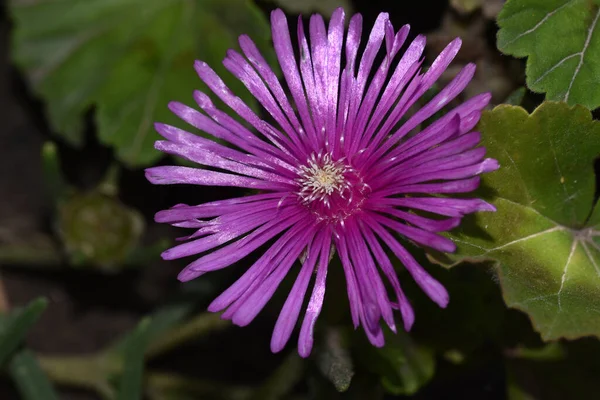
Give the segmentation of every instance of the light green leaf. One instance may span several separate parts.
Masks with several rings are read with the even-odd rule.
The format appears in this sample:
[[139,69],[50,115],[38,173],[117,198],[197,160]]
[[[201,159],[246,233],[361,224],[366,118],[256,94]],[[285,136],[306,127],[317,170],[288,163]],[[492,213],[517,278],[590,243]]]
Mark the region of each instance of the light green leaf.
[[300,1],[296,0],[267,0],[276,4],[287,12],[299,14],[307,14],[313,12],[321,14],[326,18],[330,16],[336,8],[343,7],[347,15],[352,14],[352,7],[349,0],[304,0]]
[[26,74],[33,89],[46,101],[48,117],[55,131],[74,144],[82,143],[82,115],[95,106],[100,140],[105,144],[115,146],[119,158],[130,166],[148,165],[161,156],[152,147],[158,136],[153,129],[153,121],[181,124],[167,109],[167,102],[174,99],[191,104],[193,89],[205,89],[193,70],[193,60],[200,59],[212,66],[234,92],[254,108],[256,103],[244,86],[220,64],[228,48],[237,47],[237,37],[243,33],[250,34],[269,61],[273,58],[269,43],[270,31],[265,17],[253,3],[246,0],[67,0],[37,2],[13,0],[10,7],[16,26],[13,36],[13,59]]
[[592,110],[600,106],[600,91],[591,89],[599,85],[600,67],[600,27],[598,23],[600,18],[599,0],[508,0],[498,17],[498,23],[501,29],[498,33],[498,47],[502,52],[518,57],[528,57],[527,66],[527,85],[533,91],[547,94],[547,100],[565,101],[570,104],[581,104]]
[[16,309],[9,316],[4,316],[0,322],[0,365],[4,364],[12,353],[16,350],[23,340],[28,331],[39,318],[47,306],[47,300],[43,298],[38,298],[32,302],[23,309]]
[[589,335],[600,336],[600,235],[600,223],[588,218],[594,203],[595,179],[593,167],[595,158],[600,154],[600,123],[592,120],[590,112],[581,106],[570,108],[565,103],[543,103],[531,116],[521,107],[500,106],[484,114],[479,127],[489,156],[498,159],[502,167],[498,171],[485,176],[483,180],[485,189],[493,191],[497,213],[481,213],[465,218],[461,227],[449,235],[457,242],[458,250],[451,258],[456,262],[463,259],[480,260],[498,260],[498,270],[504,298],[508,306],[522,310],[530,316],[535,327],[546,341],[565,337],[571,339]]
[[22,400],[58,400],[58,396],[48,378],[41,368],[34,354],[28,350],[23,350],[13,356],[9,364],[9,373],[22,397]]

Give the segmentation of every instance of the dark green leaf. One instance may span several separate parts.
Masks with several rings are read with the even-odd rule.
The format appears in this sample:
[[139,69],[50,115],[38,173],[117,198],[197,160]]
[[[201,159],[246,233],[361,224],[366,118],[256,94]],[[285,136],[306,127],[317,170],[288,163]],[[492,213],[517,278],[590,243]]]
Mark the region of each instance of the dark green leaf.
[[128,339],[124,351],[124,359],[123,372],[120,381],[121,381],[118,393],[117,400],[141,400],[143,393],[143,383],[144,361],[146,349],[152,332],[148,329],[150,328],[149,319],[144,319],[138,326]]
[[26,74],[32,87],[47,102],[47,112],[54,130],[75,145],[82,142],[82,115],[92,107],[96,107],[99,136],[102,142],[116,147],[117,156],[129,165],[139,166],[151,163],[161,156],[152,147],[158,136],[153,129],[153,121],[181,124],[166,108],[168,101],[177,100],[190,103],[193,89],[204,89],[193,68],[194,59],[206,61],[223,78],[230,89],[254,108],[257,104],[242,84],[220,64],[228,48],[237,47],[237,36],[247,32],[256,42],[268,61],[273,58],[269,43],[270,33],[265,17],[252,2],[245,0],[85,0],[68,0],[36,2],[13,0],[10,7],[16,26],[13,36],[13,59]]
[[598,22],[600,17],[599,0],[508,0],[498,17],[498,23],[501,29],[498,34],[498,47],[502,52],[519,57],[528,57],[527,66],[527,85],[533,91],[547,94],[547,99],[567,102],[571,104],[581,104],[593,110],[600,105],[600,91],[591,89],[597,85],[597,78],[600,74],[600,26]]
[[40,367],[34,354],[28,350],[23,350],[13,356],[9,365],[9,372],[11,377],[15,383],[23,400],[58,400],[58,396],[54,390],[49,380]]
[[21,343],[29,330],[38,319],[47,306],[47,300],[43,298],[38,298],[32,302],[23,309],[16,309],[8,316],[3,319],[0,324],[0,365],[4,364]]
[[458,246],[458,252],[450,258],[454,260],[497,260],[504,299],[509,306],[527,312],[543,339],[574,338],[589,335],[600,335],[600,224],[594,214],[588,221],[595,199],[594,159],[600,154],[600,123],[592,120],[590,112],[581,106],[570,108],[565,103],[544,103],[530,116],[521,107],[501,106],[484,114],[479,127],[489,156],[498,159],[502,166],[499,171],[486,175],[482,192],[491,191],[498,211],[494,213],[483,213],[465,218],[461,227],[451,233]]

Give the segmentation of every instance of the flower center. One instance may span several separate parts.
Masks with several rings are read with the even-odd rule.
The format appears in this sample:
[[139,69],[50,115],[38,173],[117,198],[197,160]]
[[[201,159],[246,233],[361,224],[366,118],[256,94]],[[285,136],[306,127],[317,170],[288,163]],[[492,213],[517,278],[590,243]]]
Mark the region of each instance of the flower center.
[[359,210],[370,189],[362,180],[360,176],[352,166],[346,163],[344,158],[337,160],[332,159],[331,154],[311,154],[306,164],[300,168],[297,180],[299,189],[297,193],[302,204],[315,214],[319,220],[325,220],[338,223]]
[[323,154],[316,155],[313,153],[305,166],[300,167],[300,171],[298,181],[300,185],[299,195],[303,203],[307,204],[317,200],[322,201],[325,205],[329,206],[329,199],[332,194],[336,193],[342,195],[343,191],[348,189],[348,183],[345,178],[344,174],[347,168],[341,161],[333,161],[329,154],[321,155]]

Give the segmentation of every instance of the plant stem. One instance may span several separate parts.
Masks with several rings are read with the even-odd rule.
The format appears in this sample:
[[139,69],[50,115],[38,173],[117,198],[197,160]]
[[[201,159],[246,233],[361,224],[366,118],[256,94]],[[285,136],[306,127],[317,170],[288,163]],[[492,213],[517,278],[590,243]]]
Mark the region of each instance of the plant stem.
[[3,266],[18,265],[29,265],[36,266],[40,265],[47,266],[58,266],[63,261],[63,257],[57,245],[48,237],[44,235],[40,235],[39,237],[35,237],[26,244],[19,243],[11,244],[5,244],[0,247],[0,262]]
[[211,380],[201,380],[194,378],[189,378],[174,374],[153,372],[148,374],[147,380],[148,394],[152,400],[171,399],[173,393],[179,393],[189,395],[194,395],[194,398],[202,398],[218,400],[247,400],[252,392],[250,388],[239,386],[234,386],[222,384]]
[[116,357],[112,357],[104,354],[94,354],[83,356],[38,356],[38,361],[43,369],[51,380],[61,385],[94,390],[101,394],[104,399],[111,399],[114,397],[114,392],[108,381],[110,377],[121,372],[122,368],[122,364]]

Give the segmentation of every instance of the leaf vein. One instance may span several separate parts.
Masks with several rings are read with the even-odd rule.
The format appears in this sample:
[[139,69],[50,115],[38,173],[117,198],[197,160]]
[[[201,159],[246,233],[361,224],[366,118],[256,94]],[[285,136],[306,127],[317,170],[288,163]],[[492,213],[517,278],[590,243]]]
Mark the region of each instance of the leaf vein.
[[549,12],[534,26],[528,30],[523,32],[515,37],[514,39],[506,43],[506,46],[512,44],[521,38],[535,31],[542,26],[545,22],[559,11],[574,2],[574,0],[571,0],[559,7],[554,10]]
[[[562,309],[561,296],[564,288],[564,284],[565,284],[568,271],[570,263],[571,263],[572,257],[576,249],[579,240],[574,240],[569,253],[564,269],[561,279],[560,287],[557,293],[557,301],[559,313]],[[558,312],[556,317],[558,319]]]
[[600,276],[600,268],[597,263],[595,259],[593,257],[586,243],[586,241],[582,241],[582,245],[587,256],[594,267],[598,275]]
[[600,16],[600,9],[599,9],[590,28],[583,48],[580,54],[580,60],[573,75],[566,93],[564,99],[565,102],[568,102],[569,95],[575,80],[580,71],[584,61],[585,53],[590,43],[596,25]]

